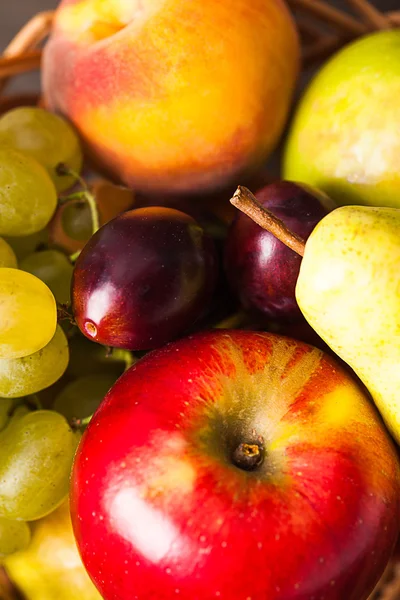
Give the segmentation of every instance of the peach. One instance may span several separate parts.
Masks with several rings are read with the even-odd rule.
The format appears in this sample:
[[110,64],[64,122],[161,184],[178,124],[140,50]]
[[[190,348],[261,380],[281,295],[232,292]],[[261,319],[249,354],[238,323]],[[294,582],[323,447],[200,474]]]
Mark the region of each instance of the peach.
[[56,14],[54,30],[45,50],[43,64],[43,87],[46,107],[70,118],[86,142],[91,155],[109,173],[130,186],[145,192],[202,192],[218,189],[256,171],[264,162],[275,146],[282,132],[290,105],[299,67],[299,42],[293,20],[283,0],[106,0],[62,0]]

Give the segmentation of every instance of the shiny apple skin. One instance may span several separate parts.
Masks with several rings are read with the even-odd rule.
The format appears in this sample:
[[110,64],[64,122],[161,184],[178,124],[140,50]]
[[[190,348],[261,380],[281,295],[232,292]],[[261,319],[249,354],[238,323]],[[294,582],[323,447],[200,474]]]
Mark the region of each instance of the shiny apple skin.
[[[263,229],[242,213],[239,212],[228,233],[225,256],[225,267],[230,284],[244,308],[255,312],[273,320],[295,321],[303,318],[295,298],[295,288],[302,258],[278,240],[274,235]],[[278,181],[259,190],[256,194],[257,200],[277,217],[283,221],[288,228],[306,240],[316,225],[325,215],[337,206],[328,196],[318,190],[302,184],[286,181]]]
[[[73,526],[83,562],[105,600],[250,600],[366,600],[385,567],[395,544],[399,528],[399,467],[396,451],[372,402],[330,356],[308,345],[272,334],[228,330],[205,332],[180,340],[147,355],[119,379],[96,412],[80,443],[72,474],[71,503]],[[257,471],[247,472],[232,465],[231,454],[238,443],[262,440],[266,450],[265,462]]]
[[155,348],[177,337],[194,324],[204,313],[211,300],[217,277],[217,258],[213,242],[192,217],[178,210],[161,207],[148,207],[125,212],[102,227],[89,241],[78,258],[74,271],[72,286],[72,303],[74,316],[81,331],[88,338],[105,345],[133,350],[146,350]]

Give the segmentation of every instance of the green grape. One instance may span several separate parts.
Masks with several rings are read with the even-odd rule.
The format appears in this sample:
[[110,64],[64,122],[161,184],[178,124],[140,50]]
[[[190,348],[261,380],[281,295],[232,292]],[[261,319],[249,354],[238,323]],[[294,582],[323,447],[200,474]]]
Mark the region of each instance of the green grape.
[[21,261],[22,259],[43,247],[47,246],[49,242],[49,233],[47,228],[24,237],[11,237],[7,236],[4,238],[12,248],[16,256],[18,261]]
[[0,238],[0,268],[17,268],[17,259],[15,254],[13,250],[9,244],[2,238]]
[[8,112],[0,118],[0,145],[6,144],[33,157],[46,168],[56,187],[58,192],[64,191],[73,185],[75,178],[57,175],[55,168],[60,162],[77,172],[81,171],[83,160],[83,156],[78,136],[70,124],[64,119],[42,109],[34,107],[19,107]]
[[0,557],[4,557],[27,548],[30,542],[31,536],[29,525],[22,521],[16,521],[0,518]]
[[76,378],[91,374],[109,374],[117,378],[124,372],[126,364],[124,359],[119,352],[112,351],[110,355],[106,347],[90,341],[78,332],[70,341],[70,360],[67,372],[72,378]]
[[70,291],[73,267],[66,255],[57,250],[44,250],[31,254],[20,262],[20,269],[28,272],[34,275],[43,281],[53,293],[57,301],[61,303],[70,303]]
[[68,236],[74,240],[81,241],[88,241],[92,235],[93,231],[92,219],[90,209],[86,202],[70,202],[65,206],[61,217],[63,229]]
[[63,416],[54,411],[40,410],[11,419],[10,423],[0,434],[0,516],[10,519],[29,521],[41,518],[53,511],[68,495],[71,466],[80,437],[79,433],[72,430]]
[[16,269],[2,268],[0,272],[0,358],[12,359],[19,358],[33,354],[48,344],[54,335],[57,323],[57,311],[56,304],[53,294],[45,284],[33,275]]
[[70,379],[67,374],[64,374],[59,380],[52,385],[47,388],[36,393],[35,395],[38,399],[42,408],[48,409],[52,408],[54,402],[56,397],[61,390],[65,387],[66,383],[70,381]]
[[69,359],[69,354],[68,341],[61,327],[58,325],[55,333],[51,341],[42,349],[28,356],[14,359],[0,359],[0,396],[7,398],[16,398],[26,396],[40,391],[48,387],[58,381],[64,373],[67,367]]
[[14,400],[14,405],[9,415],[9,419],[7,425],[8,425],[12,419],[13,424],[19,419],[32,412],[32,410],[24,400],[25,399]]
[[30,157],[10,148],[2,146],[0,150],[0,235],[13,236],[25,236],[41,230],[48,224],[55,211],[57,203],[57,193],[54,185],[45,169],[37,161]]
[[103,374],[97,374],[82,377],[68,384],[57,396],[53,405],[53,409],[62,414],[69,420],[73,418],[83,419],[93,414],[109,390],[114,384],[116,380],[115,376]]

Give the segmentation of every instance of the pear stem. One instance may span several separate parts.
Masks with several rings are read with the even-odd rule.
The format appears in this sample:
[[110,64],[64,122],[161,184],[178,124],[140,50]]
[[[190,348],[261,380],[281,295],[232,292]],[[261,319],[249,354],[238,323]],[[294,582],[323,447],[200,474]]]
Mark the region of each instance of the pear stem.
[[245,214],[260,226],[274,235],[279,240],[298,254],[304,257],[305,242],[302,238],[287,228],[285,224],[268,210],[260,204],[250,190],[240,185],[230,201],[232,205]]

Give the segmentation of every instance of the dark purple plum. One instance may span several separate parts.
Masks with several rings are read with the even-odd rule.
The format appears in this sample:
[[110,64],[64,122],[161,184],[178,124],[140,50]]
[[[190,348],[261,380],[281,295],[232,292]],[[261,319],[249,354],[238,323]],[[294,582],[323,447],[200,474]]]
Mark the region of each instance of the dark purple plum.
[[217,278],[217,259],[213,241],[206,235],[202,227],[190,216],[178,210],[161,207],[148,207],[125,212],[106,224],[92,237],[83,250],[75,266],[72,284],[72,303],[75,319],[82,333],[91,339],[105,345],[133,350],[149,350],[160,346],[184,333],[205,313],[212,297]]
[[[238,213],[228,233],[225,250],[225,268],[229,282],[244,308],[275,321],[295,321],[303,318],[295,298],[295,287],[302,258],[278,240],[270,233],[263,229],[242,213]],[[336,207],[333,201],[323,193],[306,185],[287,181],[278,181],[263,188],[256,193],[257,200],[285,223],[288,228],[306,240],[316,225],[325,215]]]

